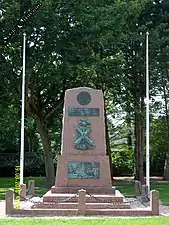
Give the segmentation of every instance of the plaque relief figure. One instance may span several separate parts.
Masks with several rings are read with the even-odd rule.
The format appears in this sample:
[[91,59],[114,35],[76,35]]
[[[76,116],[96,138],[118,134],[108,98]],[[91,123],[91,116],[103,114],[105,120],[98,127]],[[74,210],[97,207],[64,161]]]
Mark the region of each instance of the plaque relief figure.
[[88,119],[83,118],[78,121],[78,124],[76,128],[76,138],[75,143],[74,145],[75,149],[83,150],[87,150],[91,149],[95,147],[95,143],[90,139],[90,135],[91,129],[90,125],[91,125]]

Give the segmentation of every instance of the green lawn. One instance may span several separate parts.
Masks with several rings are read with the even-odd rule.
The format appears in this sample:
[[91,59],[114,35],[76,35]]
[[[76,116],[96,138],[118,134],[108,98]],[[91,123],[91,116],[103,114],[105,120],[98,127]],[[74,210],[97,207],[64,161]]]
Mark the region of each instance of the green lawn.
[[[72,218],[66,219],[57,219],[59,218],[54,219],[48,218],[49,219],[31,218],[19,218],[11,219],[7,218],[3,219],[0,219],[0,225],[49,225],[47,224],[54,225],[93,225],[97,224],[98,225],[145,225],[168,225],[169,223],[169,217],[163,217],[141,218],[128,218],[124,217],[126,218],[101,218],[95,219],[91,218],[87,219],[76,219]],[[151,189],[155,189],[160,191],[160,198],[163,203],[169,205],[169,183],[160,181],[161,182],[155,182],[151,184]],[[0,178],[0,200],[5,199],[5,193],[8,188],[14,188],[14,179],[12,178]],[[35,179],[36,184],[36,188],[35,193],[40,196],[46,193],[47,189],[44,188],[44,178],[40,177],[36,178],[30,177],[29,178],[25,178],[24,181],[27,184],[28,180]],[[116,185],[116,188],[120,190],[124,195],[134,195],[134,185],[131,183],[123,183],[119,185]]]
[[[163,204],[168,205],[169,205],[169,182],[168,182],[158,181],[160,182],[155,182],[151,183],[151,190],[158,190],[160,195],[160,199]],[[116,185],[116,188],[124,195],[133,195],[134,193],[134,184],[128,183],[123,183],[125,184]]]
[[94,224],[101,225],[160,225],[168,225],[169,223],[169,217],[154,217],[152,218],[124,218],[126,219],[120,218],[109,218],[95,219],[91,218],[87,219],[50,219],[30,218],[25,218],[17,219],[19,218],[13,219],[0,219],[0,225],[50,225],[76,225],[96,225]]
[[[26,177],[28,178],[24,178],[24,183],[26,183],[28,187],[28,180],[35,180],[35,195],[40,196],[41,196],[49,190],[44,187],[45,179],[44,177]],[[0,178],[0,200],[4,200],[5,198],[6,189],[7,191],[9,188],[13,188],[14,190],[15,183],[15,179],[13,178]]]
[[[151,185],[151,190],[154,189],[158,190],[160,193],[160,199],[164,205],[169,205],[169,182],[157,181],[159,182],[153,182]],[[24,183],[28,184],[28,180],[34,179],[36,188],[35,189],[35,195],[40,196],[41,196],[48,191],[44,187],[45,179],[42,177],[28,177],[24,179]],[[15,182],[14,183],[14,178],[0,178],[0,200],[4,200],[5,198],[5,194],[6,190],[10,188],[14,188]],[[119,185],[115,185],[117,189],[121,191],[122,194],[127,195],[134,195],[134,184],[132,183],[127,183],[125,182]]]

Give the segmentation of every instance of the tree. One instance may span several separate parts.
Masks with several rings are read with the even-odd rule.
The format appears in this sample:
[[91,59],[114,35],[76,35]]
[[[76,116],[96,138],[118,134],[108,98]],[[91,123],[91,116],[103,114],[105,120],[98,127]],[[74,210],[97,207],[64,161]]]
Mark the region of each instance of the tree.
[[[112,93],[114,100],[119,99],[119,90],[123,89],[121,83],[124,78],[123,69],[124,56],[121,52],[123,42],[127,37],[125,29],[130,30],[130,26],[125,21],[136,21],[147,1],[105,1],[99,2],[94,0],[86,1],[64,1],[59,0],[55,1],[51,1],[44,0],[41,7],[33,17],[25,24],[24,28],[27,34],[26,65],[26,113],[33,118],[36,124],[37,129],[40,135],[43,146],[45,163],[46,176],[49,188],[53,184],[54,178],[53,155],[51,144],[52,133],[57,131],[53,124],[60,124],[65,89],[80,86],[89,86],[103,89],[105,96],[108,89]],[[19,99],[20,91],[21,55],[21,40],[22,36],[19,30],[11,40],[4,46],[3,44],[3,68],[8,68],[8,73],[4,70],[3,80],[8,80],[8,91],[13,86],[13,91]],[[15,1],[14,7],[9,4],[7,0],[3,7],[3,34],[7,31],[7,25],[16,23],[17,14],[20,12],[20,1]],[[10,14],[13,14],[14,23],[11,19]],[[25,13],[28,8],[24,4]],[[28,1],[31,3],[37,3],[37,1]]]
[[[166,129],[169,139],[169,130],[168,99],[168,69],[169,67],[168,62],[169,58],[168,51],[168,45],[169,41],[168,36],[169,32],[168,25],[169,20],[168,19],[169,10],[168,9],[168,1],[157,1],[156,8],[157,9],[153,12],[154,22],[155,25],[152,33],[153,37],[153,41],[152,48],[154,49],[154,53],[153,55],[154,59],[152,62],[153,67],[152,72],[152,85],[155,87],[151,94],[157,95],[161,95],[164,100],[164,105],[162,105],[161,110],[161,116],[164,116],[166,124]],[[168,181],[169,177],[169,151],[166,151],[166,155],[165,159],[164,170],[163,178]]]
[[151,142],[150,149],[150,165],[151,173],[154,175],[162,175],[164,171],[164,166],[166,153],[168,150],[168,136],[166,126],[166,120],[165,116],[161,116],[158,118],[152,118],[151,121],[151,129],[150,144]]

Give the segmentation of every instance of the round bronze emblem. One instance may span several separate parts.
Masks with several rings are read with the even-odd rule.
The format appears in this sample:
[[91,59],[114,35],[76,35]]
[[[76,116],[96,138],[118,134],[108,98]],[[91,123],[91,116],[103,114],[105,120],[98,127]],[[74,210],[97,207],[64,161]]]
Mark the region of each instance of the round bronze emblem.
[[77,96],[77,100],[80,105],[86,105],[90,103],[91,101],[91,96],[88,92],[84,91],[82,92],[80,92]]

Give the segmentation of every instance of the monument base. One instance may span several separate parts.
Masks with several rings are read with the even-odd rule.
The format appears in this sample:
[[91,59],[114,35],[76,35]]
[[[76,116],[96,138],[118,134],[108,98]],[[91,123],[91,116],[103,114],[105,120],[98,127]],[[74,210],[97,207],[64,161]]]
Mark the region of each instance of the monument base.
[[82,155],[84,156],[78,155],[63,155],[59,157],[56,175],[56,180],[55,185],[51,190],[52,193],[77,193],[79,189],[84,189],[88,192],[92,194],[94,193],[107,194],[113,194],[112,183],[110,173],[109,160],[108,156],[100,156],[92,155],[88,156]]
[[80,186],[72,187],[59,187],[53,186],[51,189],[51,193],[72,193],[74,194],[78,192],[78,190],[83,189],[85,189],[87,193],[92,194],[90,193],[95,194],[115,194],[115,188],[113,187],[107,188],[104,186],[100,187],[96,186],[91,187],[85,186],[78,187]]

